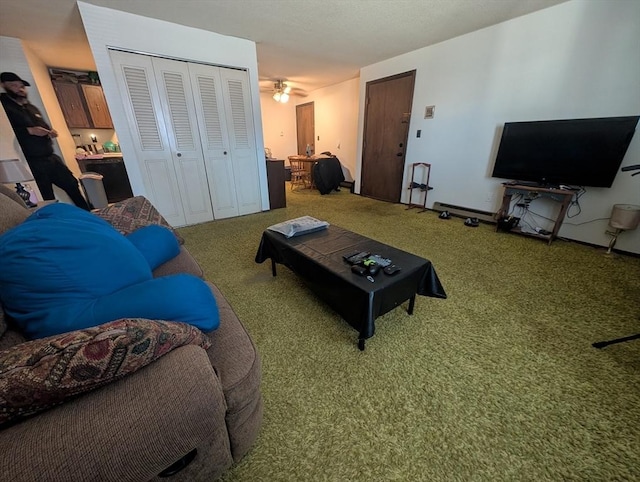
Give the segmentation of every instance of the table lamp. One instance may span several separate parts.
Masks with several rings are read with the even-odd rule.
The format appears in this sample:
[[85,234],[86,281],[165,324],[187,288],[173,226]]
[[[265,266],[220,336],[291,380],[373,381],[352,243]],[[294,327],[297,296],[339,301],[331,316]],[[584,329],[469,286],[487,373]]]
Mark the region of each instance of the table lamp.
[[611,240],[606,254],[610,254],[617,240],[618,235],[623,231],[636,229],[640,223],[640,206],[628,204],[616,204],[613,207],[609,224],[615,231],[606,233],[613,236],[612,240]]
[[22,186],[21,182],[34,180],[33,176],[26,164],[19,159],[0,159],[0,182],[5,183],[16,183],[16,192],[24,201],[28,207],[34,207],[35,205],[29,199],[31,194]]

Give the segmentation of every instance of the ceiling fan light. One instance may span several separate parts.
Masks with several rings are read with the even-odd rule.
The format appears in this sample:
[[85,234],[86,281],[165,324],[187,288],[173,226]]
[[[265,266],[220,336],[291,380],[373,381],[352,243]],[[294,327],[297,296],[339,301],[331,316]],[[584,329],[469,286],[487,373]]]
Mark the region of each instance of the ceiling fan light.
[[284,83],[285,88],[284,86],[284,92],[285,94],[289,94],[291,91],[291,87],[285,84]]
[[281,94],[280,98],[280,102],[282,103],[286,103],[289,99],[289,94],[288,94],[285,92]]
[[275,94],[274,92],[273,98],[276,102],[280,102],[281,100],[281,94],[280,92],[276,92]]

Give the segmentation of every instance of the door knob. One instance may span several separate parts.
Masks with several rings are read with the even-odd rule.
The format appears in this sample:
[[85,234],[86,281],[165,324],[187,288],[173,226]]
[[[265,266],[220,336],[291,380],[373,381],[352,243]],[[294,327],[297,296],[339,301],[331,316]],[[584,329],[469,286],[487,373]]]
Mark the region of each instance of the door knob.
[[183,155],[181,153],[177,153],[177,157],[181,157]]
[[223,154],[226,155],[227,155],[227,151],[224,151]]
[[398,158],[399,157],[402,157],[403,153],[401,152],[400,152],[396,154]]

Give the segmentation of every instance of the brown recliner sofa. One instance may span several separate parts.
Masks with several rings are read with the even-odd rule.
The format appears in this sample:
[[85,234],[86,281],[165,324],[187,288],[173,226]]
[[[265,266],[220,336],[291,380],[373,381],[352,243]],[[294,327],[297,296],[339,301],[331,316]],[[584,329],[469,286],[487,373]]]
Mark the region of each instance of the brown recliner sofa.
[[[3,480],[20,481],[80,481],[213,480],[244,456],[255,441],[261,424],[263,404],[260,391],[261,369],[258,353],[247,331],[215,285],[208,283],[217,299],[220,315],[220,327],[207,335],[212,345],[206,350],[194,344],[177,347],[146,366],[120,379],[0,429],[0,464]],[[145,197],[136,197],[96,212],[122,232],[153,222],[165,222]],[[32,212],[13,191],[0,184],[0,235],[21,222]],[[203,271],[182,245],[180,254],[154,271],[155,276],[188,272],[202,278]],[[26,341],[11,325],[0,306],[0,352]],[[157,477],[168,468],[179,469],[187,463],[195,449],[195,458],[170,478]]]

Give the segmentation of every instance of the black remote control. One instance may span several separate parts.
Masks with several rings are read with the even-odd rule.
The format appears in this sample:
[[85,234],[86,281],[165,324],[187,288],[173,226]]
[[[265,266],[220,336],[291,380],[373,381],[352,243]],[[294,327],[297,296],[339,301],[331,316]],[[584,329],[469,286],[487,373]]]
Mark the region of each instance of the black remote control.
[[393,275],[401,271],[401,268],[396,265],[392,264],[387,266],[383,269],[383,270],[385,274],[389,275]]
[[363,276],[366,274],[368,274],[368,270],[365,267],[357,265],[352,265],[351,267],[351,271],[359,275]]
[[343,256],[344,260],[353,265],[360,263],[364,260],[369,256],[370,256],[370,252],[363,251],[361,252],[351,253],[351,254]]

